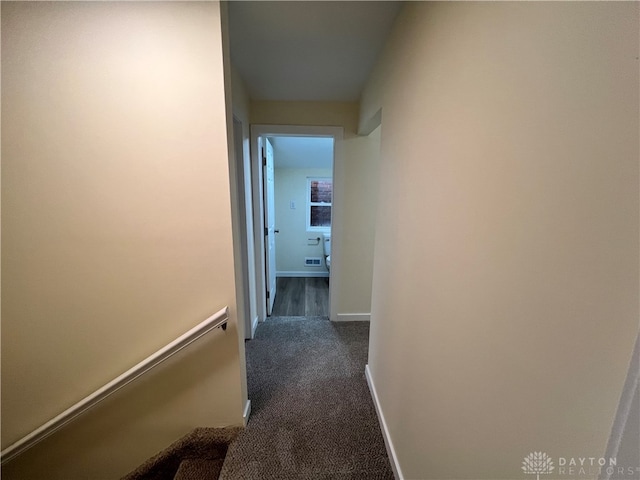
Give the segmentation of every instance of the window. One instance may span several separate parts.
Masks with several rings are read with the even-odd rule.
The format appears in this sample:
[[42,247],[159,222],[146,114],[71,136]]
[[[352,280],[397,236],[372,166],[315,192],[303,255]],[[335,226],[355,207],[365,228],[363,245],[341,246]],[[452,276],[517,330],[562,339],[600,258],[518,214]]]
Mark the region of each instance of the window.
[[315,177],[307,179],[307,230],[328,231],[331,226],[332,185],[332,179],[327,177]]

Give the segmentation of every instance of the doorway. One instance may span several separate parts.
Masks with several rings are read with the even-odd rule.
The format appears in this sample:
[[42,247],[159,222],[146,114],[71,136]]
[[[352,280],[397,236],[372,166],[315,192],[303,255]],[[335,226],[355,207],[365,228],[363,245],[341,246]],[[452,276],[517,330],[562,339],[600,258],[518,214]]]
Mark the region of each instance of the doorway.
[[333,275],[324,254],[325,243],[334,249],[332,219],[339,214],[333,193],[334,173],[333,165],[338,157],[338,145],[342,138],[342,127],[318,127],[254,125],[251,132],[254,229],[256,249],[255,267],[258,279],[257,298],[261,321],[272,315],[294,314],[295,313],[330,316],[331,292],[334,286],[330,279]]
[[271,315],[274,317],[329,317],[329,283],[328,278],[312,277],[278,277],[277,281],[278,285],[278,291]]

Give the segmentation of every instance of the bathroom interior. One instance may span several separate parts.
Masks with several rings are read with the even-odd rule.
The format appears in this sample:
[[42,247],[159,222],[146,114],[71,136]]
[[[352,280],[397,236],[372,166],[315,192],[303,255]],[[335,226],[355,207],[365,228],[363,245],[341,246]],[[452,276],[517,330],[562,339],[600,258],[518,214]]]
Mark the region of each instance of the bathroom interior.
[[277,291],[271,316],[329,316],[329,283],[331,268],[331,216],[333,187],[333,139],[321,137],[289,136],[268,137],[273,147],[274,169],[274,213],[277,233],[275,237]]

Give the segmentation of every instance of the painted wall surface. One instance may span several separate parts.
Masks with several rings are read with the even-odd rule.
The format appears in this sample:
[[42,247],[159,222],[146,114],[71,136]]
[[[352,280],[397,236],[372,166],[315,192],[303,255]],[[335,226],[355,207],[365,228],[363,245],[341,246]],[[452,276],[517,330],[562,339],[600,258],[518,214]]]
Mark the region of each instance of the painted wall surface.
[[[354,184],[360,183],[352,178],[354,174],[359,175],[357,169],[349,168],[348,163],[355,160],[366,157],[366,140],[357,135],[359,107],[357,103],[329,102],[289,102],[251,101],[251,124],[339,126],[344,129],[344,140],[335,144],[333,216],[332,221],[332,265],[330,290],[331,308],[330,316],[334,321],[340,313],[366,313],[370,311],[370,292],[361,296],[361,285],[352,283],[348,272],[361,269],[360,258],[356,257],[351,258],[343,254],[343,248],[349,249],[350,237],[371,229],[367,223],[363,227],[360,222],[367,216],[350,215],[346,206],[347,190]],[[370,282],[364,272],[357,282]],[[356,160],[356,164],[362,164],[362,160]]]
[[[253,254],[252,245],[243,234],[246,228],[251,227],[249,219],[246,215],[245,201],[248,194],[246,190],[247,180],[244,176],[246,159],[242,147],[238,146],[239,152],[236,156],[236,138],[243,140],[244,130],[241,119],[239,131],[234,131],[237,123],[234,119],[233,93],[234,79],[233,69],[230,60],[229,19],[227,2],[219,2],[219,9],[224,85],[224,98],[226,125],[230,207],[232,230],[232,248],[234,260],[235,300],[234,308],[236,316],[237,335],[239,358],[240,388],[240,407],[243,413],[243,425],[247,423],[250,412],[250,402],[248,398],[247,371],[246,373],[245,339],[250,337],[250,323],[251,305],[248,295],[252,271],[248,256]],[[242,85],[235,82],[236,92],[235,99],[239,101],[242,109],[240,116],[246,121],[248,117],[248,99]]]
[[[242,205],[246,212],[243,225],[239,225],[238,235],[245,235],[246,243],[238,241],[234,248],[236,254],[242,249],[246,249],[247,253],[246,278],[243,283],[248,293],[248,311],[244,312],[245,319],[245,337],[250,338],[251,327],[258,316],[258,310],[256,300],[256,271],[254,259],[255,255],[255,248],[253,228],[252,194],[251,179],[250,133],[249,112],[250,101],[243,81],[236,69],[231,64],[231,75],[232,109],[234,118],[241,123],[239,134],[242,140],[242,163],[234,162],[234,167],[241,176],[244,187],[240,195],[244,194]],[[238,306],[240,304],[242,288],[238,292]],[[238,277],[238,270],[235,277]]]
[[345,192],[344,212],[345,222],[349,229],[343,240],[342,257],[348,259],[349,268],[343,272],[344,283],[350,287],[349,294],[341,297],[341,313],[362,313],[366,314],[370,312],[377,210],[378,191],[385,186],[379,183],[380,139],[381,127],[377,127],[370,135],[357,137],[347,147],[346,175],[347,185]]
[[241,352],[236,321],[225,101],[220,15],[218,2],[15,2],[2,2],[2,314],[2,448],[14,442],[226,305],[231,308],[229,330],[213,332],[182,357],[115,397],[2,469],[3,478],[117,478],[195,427],[242,424]]
[[[275,173],[275,208],[276,228],[280,231],[276,236],[276,267],[278,276],[329,276],[324,261],[322,232],[314,231],[307,231],[306,225],[307,217],[306,213],[307,203],[307,177],[323,177],[331,179],[333,174],[332,169],[276,168]],[[304,263],[305,257],[319,257],[323,260],[319,267],[306,267]],[[290,208],[292,200],[295,204],[295,209]],[[319,242],[312,240],[317,238],[321,238]]]
[[639,192],[638,50],[639,10],[638,3],[453,3],[409,2],[401,13],[370,83],[379,96],[364,91],[362,113],[375,112],[382,105],[381,174],[384,184],[379,193],[369,361],[373,381],[404,478],[499,479],[529,478],[520,469],[523,458],[535,449],[556,457],[598,457],[603,456],[638,330]]

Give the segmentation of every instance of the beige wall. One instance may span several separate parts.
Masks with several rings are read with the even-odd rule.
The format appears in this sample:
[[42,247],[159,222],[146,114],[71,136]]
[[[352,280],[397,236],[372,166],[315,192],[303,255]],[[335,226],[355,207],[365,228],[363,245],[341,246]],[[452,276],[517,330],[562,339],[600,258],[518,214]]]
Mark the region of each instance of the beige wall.
[[[367,239],[372,238],[373,230],[367,213],[361,214],[357,208],[349,207],[346,203],[348,198],[358,196],[357,191],[361,191],[363,198],[371,194],[367,186],[362,183],[361,168],[369,168],[367,161],[369,149],[367,139],[357,136],[359,107],[357,103],[333,102],[285,102],[251,101],[251,124],[330,126],[338,126],[344,128],[344,140],[335,144],[333,217],[332,222],[332,259],[330,292],[331,296],[331,319],[336,320],[339,315],[358,313],[368,313],[370,309],[370,289],[361,286],[369,284],[371,276],[362,265],[362,257],[366,255],[363,247],[361,255],[347,256],[350,252],[362,245],[373,246],[367,244]],[[355,281],[351,272],[362,272]],[[370,262],[373,255],[372,250],[367,253]]]
[[[236,182],[232,182],[232,195],[239,194],[237,206],[232,207],[239,216],[237,234],[235,234],[234,251],[236,258],[241,251],[246,251],[246,259],[236,260],[236,278],[241,281],[243,287],[237,290],[239,311],[241,305],[246,305],[243,310],[245,338],[250,338],[252,326],[257,324],[258,314],[256,295],[257,284],[255,262],[255,249],[253,223],[252,188],[251,181],[250,130],[250,101],[243,80],[235,68],[231,64],[231,78],[232,108],[234,121],[239,122],[241,131],[233,133],[240,137],[242,145],[242,153],[234,152],[235,161],[231,165],[232,178],[238,175]],[[233,190],[236,185],[238,185],[236,194]],[[236,142],[233,143],[235,149]],[[241,278],[244,274],[245,278]]]
[[[245,339],[251,337],[251,302],[248,293],[253,271],[248,264],[248,255],[253,253],[253,245],[248,241],[244,232],[248,225],[245,202],[248,193],[245,189],[248,182],[244,175],[247,159],[244,150],[244,133],[248,112],[248,98],[242,84],[237,81],[238,77],[234,74],[230,59],[230,52],[228,2],[219,2],[224,83],[224,94],[227,142],[229,188],[232,231],[232,247],[234,263],[235,291],[235,307],[240,374],[240,407],[243,413],[243,422],[246,426],[250,412],[250,404],[248,393],[245,350]],[[240,122],[240,132],[234,131],[238,121]],[[242,147],[236,145],[236,138],[242,142]],[[240,102],[239,107],[234,107],[234,102]]]
[[352,102],[304,102],[282,101],[258,101],[252,100],[250,106],[251,124],[330,126],[340,126],[344,128],[344,137],[347,139],[356,135],[358,119],[358,103]]
[[344,214],[348,231],[343,239],[342,256],[348,260],[349,267],[342,272],[344,284],[349,286],[349,292],[340,298],[340,318],[346,320],[352,318],[350,314],[370,314],[377,208],[378,191],[385,186],[379,184],[380,152],[380,137],[381,127],[377,127],[370,135],[357,137],[347,145],[347,159],[345,173],[347,180],[347,187],[345,191]]
[[363,120],[382,105],[381,172],[385,187],[380,190],[375,257],[369,366],[404,478],[443,479],[525,478],[520,468],[523,457],[535,449],[556,457],[603,455],[638,329],[639,140],[638,101],[638,3],[435,3],[409,2],[401,13],[363,99]]
[[[324,260],[323,239],[322,232],[314,231],[307,231],[306,225],[307,219],[306,211],[307,207],[307,177],[326,177],[331,179],[333,174],[332,169],[277,168],[274,175],[275,195],[275,212],[276,226],[279,232],[276,236],[276,268],[278,276],[305,276],[328,275]],[[322,261],[321,265],[316,267],[308,267],[304,265],[305,257],[320,257]],[[295,210],[290,208],[290,201],[295,201],[296,205]],[[312,238],[320,238],[319,242],[308,240]]]
[[214,332],[180,362],[171,364],[102,406],[2,469],[5,478],[116,478],[194,427],[242,423],[241,347],[236,322],[224,84],[219,6],[215,3],[2,2],[2,278],[2,443],[3,449],[227,304],[231,309],[230,329]]

